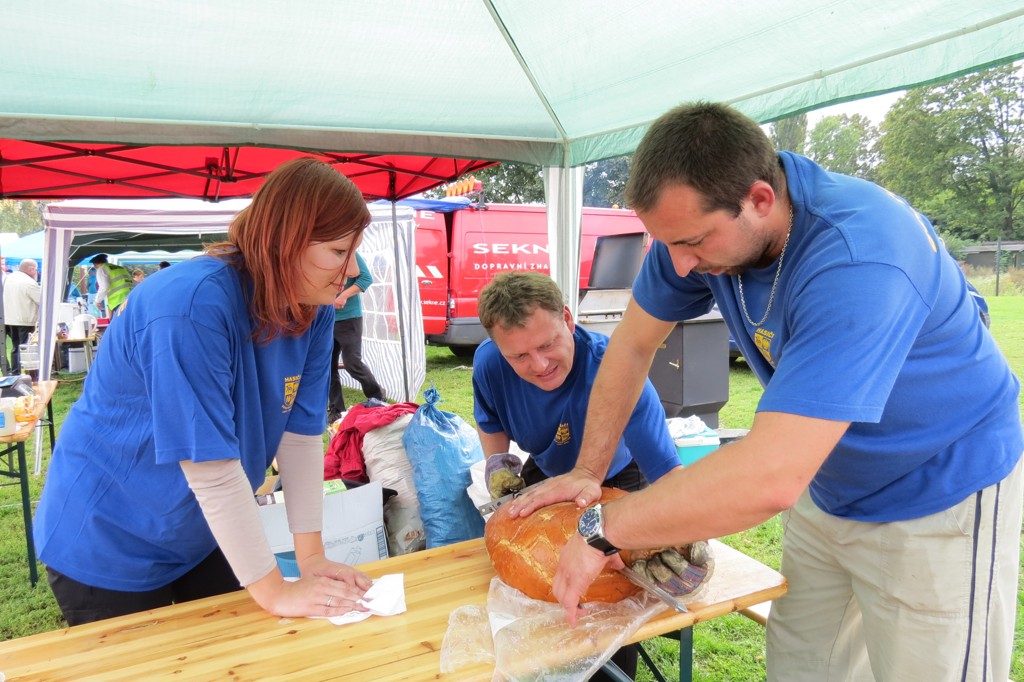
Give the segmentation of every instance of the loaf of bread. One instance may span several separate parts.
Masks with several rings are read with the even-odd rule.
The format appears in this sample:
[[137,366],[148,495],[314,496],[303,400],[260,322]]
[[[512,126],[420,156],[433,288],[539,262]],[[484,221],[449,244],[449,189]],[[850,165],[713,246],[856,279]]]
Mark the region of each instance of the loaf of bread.
[[[573,502],[562,502],[545,507],[524,518],[512,518],[507,512],[507,506],[500,507],[487,522],[485,530],[485,544],[498,577],[504,582],[534,599],[555,602],[552,586],[562,548],[577,530],[578,520],[583,511]],[[606,568],[585,592],[581,601],[617,602],[641,590],[617,571]],[[603,487],[601,502],[606,503],[628,494],[621,490]]]

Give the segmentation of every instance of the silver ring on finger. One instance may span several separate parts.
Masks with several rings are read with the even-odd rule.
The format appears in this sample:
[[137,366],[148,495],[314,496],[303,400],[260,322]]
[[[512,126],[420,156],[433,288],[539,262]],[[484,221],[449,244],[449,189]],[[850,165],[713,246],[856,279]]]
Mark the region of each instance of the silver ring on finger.
[[326,603],[326,607],[329,608],[331,607],[333,600],[333,595],[329,596]]

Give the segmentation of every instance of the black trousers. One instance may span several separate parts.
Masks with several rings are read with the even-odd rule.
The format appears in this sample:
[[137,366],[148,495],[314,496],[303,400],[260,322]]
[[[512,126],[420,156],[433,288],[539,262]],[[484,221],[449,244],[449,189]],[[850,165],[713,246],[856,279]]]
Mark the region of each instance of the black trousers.
[[19,374],[21,369],[20,349],[20,345],[28,342],[30,335],[34,328],[30,326],[25,326],[5,325],[5,334],[10,339],[12,346],[10,368],[12,374]]
[[[633,492],[645,488],[649,485],[635,461],[631,461],[628,465],[615,475],[607,479],[601,484],[605,487],[617,488]],[[621,648],[610,658],[630,679],[635,679],[638,659],[637,644],[630,644]],[[544,480],[549,477],[536,466],[531,458],[525,463],[521,474],[527,486]],[[613,680],[600,669],[591,679],[596,680]]]
[[157,608],[239,590],[241,587],[226,559],[218,548],[189,572],[169,584],[154,590],[143,592],[128,592],[104,589],[87,585],[47,567],[48,580],[61,611],[70,626],[78,625]]
[[345,320],[336,321],[334,325],[334,337],[331,367],[331,380],[328,410],[340,412],[346,409],[338,368],[339,355],[343,360],[345,369],[360,385],[366,397],[384,401],[384,394],[369,368],[362,359],[362,340],[363,318],[359,317]]

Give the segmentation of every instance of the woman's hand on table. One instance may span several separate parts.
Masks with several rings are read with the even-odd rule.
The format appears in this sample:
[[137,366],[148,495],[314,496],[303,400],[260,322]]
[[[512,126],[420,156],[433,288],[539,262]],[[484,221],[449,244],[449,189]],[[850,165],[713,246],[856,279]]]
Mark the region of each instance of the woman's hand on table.
[[298,561],[302,575],[315,576],[320,576],[331,579],[333,581],[347,583],[361,590],[360,597],[372,584],[372,580],[364,573],[348,565],[330,560],[323,554],[315,554]]
[[275,615],[285,617],[326,617],[339,616],[351,611],[367,611],[366,607],[358,603],[372,584],[370,578],[363,573],[349,566],[331,561],[321,555],[317,557],[309,557],[301,563],[302,578],[296,581],[285,581],[277,568],[262,579],[248,586],[251,596],[267,611]]

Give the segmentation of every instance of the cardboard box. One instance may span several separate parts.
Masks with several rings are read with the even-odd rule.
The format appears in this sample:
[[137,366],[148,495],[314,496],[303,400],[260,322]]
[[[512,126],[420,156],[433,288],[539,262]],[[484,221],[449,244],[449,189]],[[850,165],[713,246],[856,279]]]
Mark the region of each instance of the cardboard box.
[[717,431],[707,428],[702,433],[679,437],[674,440],[681,463],[685,466],[692,464],[720,446],[720,441]]
[[[383,521],[383,507],[382,484],[378,481],[344,491],[324,496],[323,538],[326,556],[332,560],[354,566],[388,557],[387,538]],[[286,503],[258,506],[262,523],[272,550],[275,554],[294,550],[293,537],[287,525]]]

